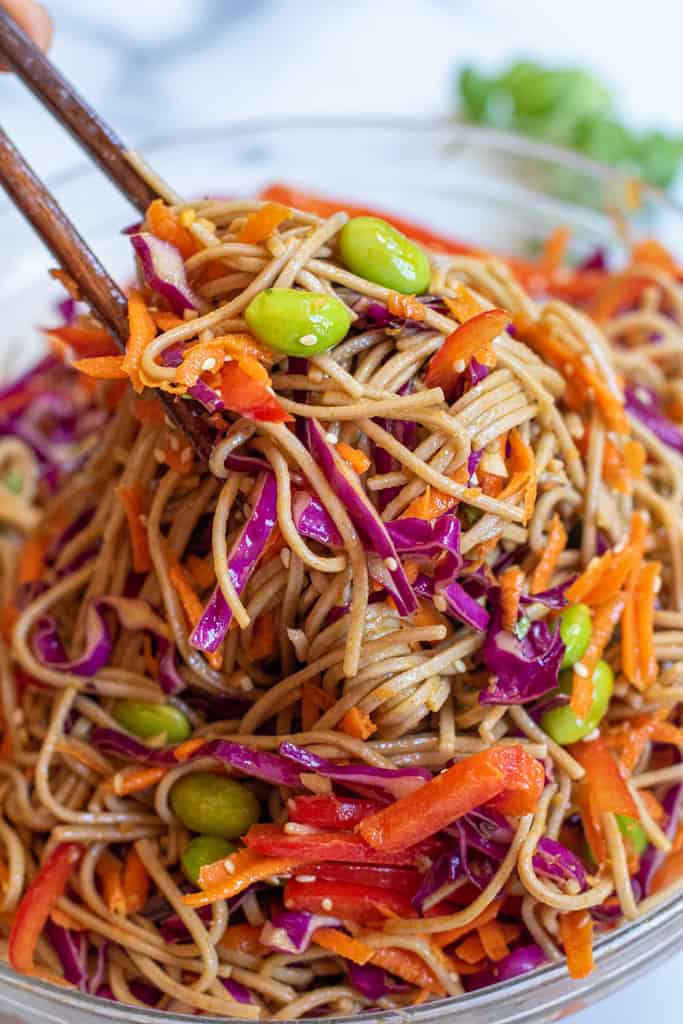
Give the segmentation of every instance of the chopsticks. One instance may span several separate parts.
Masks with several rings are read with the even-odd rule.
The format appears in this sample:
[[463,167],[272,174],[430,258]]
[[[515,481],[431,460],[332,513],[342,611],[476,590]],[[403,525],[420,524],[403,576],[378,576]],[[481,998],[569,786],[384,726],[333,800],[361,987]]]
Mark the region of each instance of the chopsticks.
[[[125,296],[62,210],[55,198],[26,162],[5,132],[0,127],[0,183],[66,272],[74,279],[81,293],[96,315],[111,332],[123,352],[128,334],[127,301]],[[130,162],[125,146],[100,118],[81,100],[69,84],[8,15],[0,8],[0,54],[59,121],[65,125],[123,193],[142,212],[158,194]],[[164,393],[159,393],[159,397],[172,421],[184,432],[203,461],[208,461],[212,446],[211,436],[199,405]]]

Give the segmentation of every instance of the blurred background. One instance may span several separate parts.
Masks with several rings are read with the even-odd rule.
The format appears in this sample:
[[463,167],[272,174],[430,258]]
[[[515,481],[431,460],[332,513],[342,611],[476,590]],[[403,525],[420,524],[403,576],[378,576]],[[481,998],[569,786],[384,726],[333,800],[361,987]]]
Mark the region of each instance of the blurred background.
[[[54,60],[129,144],[138,146],[150,138],[179,135],[194,127],[294,114],[401,114],[426,118],[454,113],[552,138],[640,170],[659,183],[682,191],[677,167],[683,155],[682,69],[683,5],[672,0],[650,0],[644,5],[605,0],[576,0],[563,4],[539,0],[319,0],[118,0],[101,3],[84,0],[44,0],[55,20]],[[3,124],[42,176],[55,176],[82,161],[77,150],[11,76],[1,76],[0,103]],[[618,1018],[622,1024],[641,1024],[642,1020],[678,1021],[683,1000],[683,956],[679,955],[644,979],[593,1008],[576,1007],[575,1024],[600,1024]],[[549,69],[572,67],[587,74],[559,78],[516,67],[514,74],[500,75],[521,59],[540,61]],[[457,84],[464,68],[470,68],[464,90]]]

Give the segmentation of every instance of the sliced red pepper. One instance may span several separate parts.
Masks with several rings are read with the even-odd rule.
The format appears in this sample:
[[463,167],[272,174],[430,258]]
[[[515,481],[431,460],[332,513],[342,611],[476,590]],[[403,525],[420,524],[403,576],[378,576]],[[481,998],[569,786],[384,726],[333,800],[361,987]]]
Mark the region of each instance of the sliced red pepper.
[[460,372],[454,368],[458,362],[468,363],[477,352],[489,344],[505,329],[512,319],[508,313],[500,309],[492,309],[483,311],[467,320],[448,336],[429,362],[426,373],[425,382],[428,387],[442,387],[447,395],[451,388],[458,378]]
[[463,760],[437,776],[420,788],[364,820],[359,827],[360,834],[376,850],[396,852],[413,846],[444,828],[463,815],[489,802],[505,789],[506,781],[505,773],[495,762],[489,750]]
[[46,328],[45,332],[48,337],[56,338],[70,347],[79,358],[86,358],[113,355],[119,355],[120,351],[111,335],[103,329],[93,327],[71,326],[63,326],[54,328]]
[[253,825],[244,838],[246,846],[265,856],[276,858],[298,857],[303,862],[335,861],[386,864],[411,865],[417,854],[415,850],[402,848],[401,852],[395,853],[374,849],[366,843],[362,837],[354,833],[333,832],[304,834],[288,834],[278,825]]
[[382,924],[387,918],[395,915],[404,919],[418,916],[406,895],[384,887],[335,882],[320,878],[314,882],[300,882],[294,879],[287,883],[284,893],[284,901],[286,909],[317,914],[330,914],[363,926]]
[[489,752],[491,761],[505,774],[505,790],[491,801],[488,805],[502,813],[519,816],[535,812],[545,785],[545,769],[540,761],[532,757],[519,745],[494,747]]
[[604,813],[624,814],[639,819],[638,809],[617,763],[603,737],[593,740],[580,742],[569,747],[570,754],[579,762],[586,772],[585,784],[590,794],[590,807],[591,813],[598,816]]
[[273,422],[292,422],[293,418],[282,406],[270,387],[264,382],[251,377],[236,361],[232,360],[225,364],[221,372],[221,395],[226,408],[256,421]]
[[55,847],[26,891],[16,912],[9,939],[8,952],[9,962],[14,969],[23,973],[29,973],[33,970],[36,945],[51,911],[62,895],[82,856],[83,848],[77,843],[64,843]]
[[416,870],[408,867],[368,864],[357,864],[334,862],[329,862],[314,865],[305,869],[305,873],[320,879],[363,886],[382,887],[401,892],[409,898],[415,894],[420,884],[420,877]]
[[342,798],[331,795],[317,795],[313,796],[297,796],[288,802],[288,813],[290,821],[311,825],[323,830],[332,829],[352,829],[366,817],[378,810],[382,805],[374,800],[354,798]]

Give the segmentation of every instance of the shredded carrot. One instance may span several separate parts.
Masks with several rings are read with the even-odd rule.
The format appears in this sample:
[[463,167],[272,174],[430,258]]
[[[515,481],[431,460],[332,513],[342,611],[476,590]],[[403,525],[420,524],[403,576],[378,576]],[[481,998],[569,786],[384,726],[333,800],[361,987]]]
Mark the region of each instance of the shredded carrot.
[[677,882],[683,875],[683,849],[678,848],[669,853],[655,873],[651,881],[649,890],[650,895],[654,895],[662,891]]
[[498,498],[505,486],[505,478],[496,474],[488,472],[479,468],[476,475],[483,494],[490,497]]
[[678,828],[676,834],[672,843],[672,851],[678,851],[683,849],[683,822]]
[[70,914],[56,905],[50,912],[50,918],[53,922],[61,927],[76,931],[82,931],[86,930],[86,926],[75,918]]
[[[193,629],[199,621],[203,612],[201,602],[192,587],[186,571],[168,547],[166,549],[169,577],[172,584],[177,593],[189,627]],[[217,651],[205,655],[210,665],[218,670],[222,667],[223,652],[221,647]]]
[[128,375],[123,368],[124,356],[100,356],[74,360],[71,365],[75,369],[89,377],[106,380],[113,379],[128,379]]
[[406,295],[398,293],[394,291],[389,291],[386,301],[388,312],[393,316],[409,319],[413,321],[421,322],[425,320],[426,310],[423,304],[413,295]]
[[623,594],[619,593],[597,609],[594,616],[592,634],[588,647],[581,659],[574,667],[570,707],[579,720],[586,720],[593,702],[593,673],[613,633],[624,607],[625,599]]
[[175,759],[179,762],[184,763],[198,750],[206,744],[206,739],[202,737],[195,737],[178,744],[174,749],[173,754]]
[[185,323],[183,319],[179,317],[175,314],[164,310],[149,310],[151,316],[159,330],[165,332],[170,330]]
[[479,927],[495,919],[500,911],[502,903],[502,899],[495,899],[478,915],[469,924],[436,933],[433,938],[441,948],[450,945]]
[[553,275],[562,265],[565,260],[568,246],[571,235],[571,230],[566,226],[558,226],[550,235],[544,244],[541,262],[544,271],[549,275]]
[[557,565],[559,557],[565,549],[567,541],[567,532],[559,516],[555,514],[552,519],[545,548],[532,576],[530,586],[530,594],[540,593],[547,588]]
[[140,393],[144,390],[144,385],[140,370],[143,353],[156,336],[156,325],[148,310],[143,298],[138,292],[132,291],[128,299],[128,313],[129,335],[126,344],[126,350],[122,365],[122,369],[130,378],[136,392]]
[[267,950],[260,941],[262,927],[258,925],[253,925],[246,923],[227,926],[218,944],[222,947],[229,950],[256,956],[264,954]]
[[65,740],[56,743],[54,748],[56,752],[60,753],[66,757],[83,765],[98,775],[106,774],[106,765],[97,757],[95,753],[90,753],[87,748],[74,745]]
[[118,859],[110,851],[106,850],[100,856],[96,865],[96,872],[101,882],[104,900],[109,910],[113,913],[126,916],[126,903],[122,883],[121,865]]
[[181,224],[166,204],[160,199],[155,199],[146,210],[146,224],[150,231],[159,238],[175,246],[180,252],[184,259],[187,259],[199,250],[200,244],[189,230]]
[[589,975],[594,967],[592,944],[593,938],[593,922],[589,913],[584,910],[566,912],[559,915],[560,934],[566,957],[568,969],[571,977],[575,979],[580,979]]
[[266,240],[280,225],[290,217],[292,212],[290,208],[278,203],[268,203],[260,209],[249,214],[246,221],[239,234],[238,241],[242,243],[256,244]]
[[647,539],[647,523],[640,512],[635,512],[632,518],[628,540],[620,548],[607,551],[602,556],[592,559],[586,569],[567,590],[567,598],[573,603],[584,602],[590,605],[598,605],[614,597],[641,562],[644,552]]
[[145,509],[141,488],[137,485],[132,485],[128,487],[120,486],[116,488],[117,495],[124,508],[127,520],[133,558],[133,568],[136,573],[146,573],[153,567],[149,549],[147,531],[142,519]]
[[258,616],[254,623],[249,648],[249,656],[252,661],[262,660],[273,655],[275,647],[275,618],[274,613],[271,609]]
[[615,316],[618,312],[632,307],[637,303],[648,283],[647,279],[628,270],[621,274],[606,278],[606,284],[598,292],[592,304],[591,316],[599,323],[603,323]]
[[158,680],[159,674],[159,659],[153,654],[151,637],[146,632],[143,637],[142,650],[142,654],[145,670],[150,677]]
[[611,487],[621,493],[631,494],[633,486],[633,481],[641,478],[646,460],[646,454],[644,448],[639,442],[631,440],[626,441],[620,449],[610,438],[606,436],[605,441],[602,470],[605,482]]
[[[667,815],[665,809],[655,795],[649,790],[639,790],[639,798],[644,805],[646,810],[655,822],[659,823],[663,822]],[[674,843],[672,848],[676,848]]]
[[645,690],[656,681],[658,669],[654,646],[654,607],[661,568],[661,564],[657,562],[646,562],[640,568],[635,585],[635,595],[638,661],[638,669],[635,677],[632,681],[637,688]]
[[454,296],[451,298],[445,296],[444,301],[448,309],[460,323],[464,322],[479,314],[483,308],[481,304],[467,286],[460,282],[456,282],[454,289]]
[[183,442],[178,443],[178,435],[174,432],[170,432],[163,448],[163,459],[166,465],[180,475],[186,475],[192,472],[194,468],[194,453],[191,445]]
[[499,495],[499,500],[504,500],[524,491],[524,523],[529,522],[535,506],[537,490],[536,470],[535,459],[532,448],[524,443],[517,429],[512,429],[509,436],[510,455],[508,461],[510,476],[507,484]]
[[392,947],[387,947],[374,952],[371,962],[421,989],[427,989],[432,993],[439,995],[446,995],[443,987],[431,970],[417,954],[410,951]]
[[502,628],[512,632],[517,622],[524,578],[524,572],[517,566],[512,566],[503,572],[499,578],[502,619]]
[[1,605],[0,608],[0,634],[7,643],[11,645],[14,626],[20,615],[20,611],[14,603]]
[[304,732],[310,731],[318,720],[319,712],[327,710],[334,705],[335,701],[332,696],[315,683],[310,681],[302,684],[302,697],[301,718],[302,728]]
[[448,620],[435,608],[431,601],[424,599],[419,599],[417,611],[413,614],[413,623],[420,627],[425,626],[442,625],[446,624]]
[[377,727],[374,723],[369,715],[362,711],[357,706],[353,706],[343,717],[341,723],[341,728],[346,734],[361,740],[366,740],[377,731]]
[[672,255],[661,243],[651,237],[635,243],[632,247],[631,254],[633,263],[642,263],[651,265],[677,278],[681,275],[681,268]]
[[26,540],[21,549],[17,573],[17,583],[24,583],[34,582],[40,580],[44,574],[45,562],[45,556],[48,543],[46,536],[34,536]]
[[[255,882],[278,876],[290,874],[305,863],[301,858],[268,858],[246,848],[227,858],[201,868],[200,881],[203,891],[183,896],[183,902],[187,905],[195,908],[211,904],[218,900],[227,899],[239,894]],[[233,868],[232,872],[225,866],[228,862]]]
[[212,553],[203,558],[196,555],[189,555],[185,562],[185,568],[192,581],[201,589],[207,589],[215,584],[215,573],[213,555]]
[[480,963],[486,956],[482,940],[479,934],[475,931],[456,946],[455,951],[456,955],[467,964],[472,965]]
[[103,783],[103,788],[113,792],[120,796],[124,796],[141,791],[157,784],[166,774],[167,769],[161,766],[133,770],[132,772],[119,772]]
[[13,748],[12,735],[8,728],[3,733],[0,743],[0,759],[4,762],[12,762],[14,754]]
[[350,937],[336,928],[318,928],[313,935],[313,942],[332,953],[362,966],[369,962],[374,956],[375,950],[359,940]]
[[371,464],[371,460],[367,454],[361,450],[353,447],[342,442],[338,442],[335,446],[338,453],[355,471],[359,476],[367,470]]
[[146,905],[150,887],[150,876],[135,848],[131,847],[126,857],[124,865],[122,883],[126,914],[140,913]]
[[503,925],[496,919],[478,927],[478,934],[487,957],[494,962],[501,960],[509,954],[509,947]]

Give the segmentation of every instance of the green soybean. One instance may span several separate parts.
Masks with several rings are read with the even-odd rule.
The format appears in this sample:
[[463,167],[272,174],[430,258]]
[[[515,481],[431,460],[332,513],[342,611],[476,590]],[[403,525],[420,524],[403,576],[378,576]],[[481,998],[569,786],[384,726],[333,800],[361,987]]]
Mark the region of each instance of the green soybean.
[[129,732],[141,738],[150,738],[165,735],[167,742],[176,743],[184,741],[190,734],[190,725],[184,714],[172,704],[155,704],[134,700],[122,700],[117,703],[113,711],[113,716],[120,725]]
[[397,292],[405,294],[420,294],[428,290],[431,274],[429,260],[425,251],[384,220],[375,217],[361,216],[349,220],[343,227],[339,237],[339,254],[344,265],[355,274]]
[[592,635],[592,622],[590,610],[585,604],[574,604],[563,610],[560,619],[560,633],[565,646],[565,653],[561,665],[563,669],[573,666],[583,655],[587,649]]
[[199,881],[200,870],[204,866],[225,858],[236,851],[237,847],[232,843],[223,837],[210,835],[198,835],[192,839],[181,858],[181,864],[183,872],[188,880],[196,885]]
[[[607,662],[599,660],[592,675],[593,691],[593,702],[585,721],[579,721],[569,705],[560,706],[545,712],[541,718],[541,726],[551,738],[561,745],[569,745],[585,737],[597,727],[607,710],[613,689],[614,679],[612,670]],[[559,674],[559,691],[571,694],[573,673],[566,671]]]
[[231,839],[240,838],[260,817],[260,807],[256,798],[250,790],[234,780],[207,772],[196,772],[182,777],[174,784],[170,796],[170,802],[174,815],[191,831]]
[[333,296],[326,294],[286,288],[270,288],[259,293],[248,305],[244,314],[251,331],[257,338],[272,348],[289,355],[305,357],[328,350],[340,342],[346,335],[350,326],[351,318],[344,304]]

